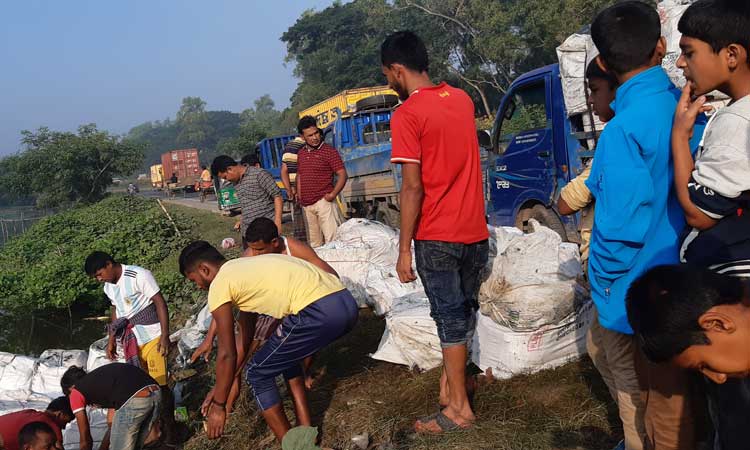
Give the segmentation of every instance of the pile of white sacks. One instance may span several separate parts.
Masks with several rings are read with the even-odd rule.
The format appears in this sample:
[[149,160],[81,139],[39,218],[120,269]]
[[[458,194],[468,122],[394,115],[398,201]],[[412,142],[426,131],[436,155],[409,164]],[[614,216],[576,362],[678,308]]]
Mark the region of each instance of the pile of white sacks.
[[[578,284],[582,271],[577,245],[562,243],[556,233],[532,221],[532,233],[524,234],[514,228],[490,228],[490,260],[484,272],[479,296],[480,310],[477,314],[477,326],[471,348],[473,362],[498,379],[554,367],[580,356],[585,350],[585,335],[592,318],[593,309],[587,291]],[[341,225],[334,241],[318,249],[317,253],[334,268],[362,307],[371,307],[377,314],[386,317],[386,329],[373,358],[425,370],[438,367],[442,360],[435,324],[429,315],[429,303],[419,280],[403,285],[398,279],[395,269],[398,253],[398,232],[380,223],[363,219],[352,219]],[[71,365],[83,366],[89,371],[109,362],[104,353],[106,338],[93,343],[88,350],[47,350],[38,359],[0,352],[0,414],[31,408],[43,410],[51,400],[60,395],[60,376]],[[204,307],[170,338],[177,343],[180,354],[178,361],[184,364],[192,351],[202,342],[211,320],[208,308]],[[91,409],[89,413],[93,437],[97,444],[107,428],[103,410]],[[65,449],[78,448],[78,428],[74,421],[64,432]]]

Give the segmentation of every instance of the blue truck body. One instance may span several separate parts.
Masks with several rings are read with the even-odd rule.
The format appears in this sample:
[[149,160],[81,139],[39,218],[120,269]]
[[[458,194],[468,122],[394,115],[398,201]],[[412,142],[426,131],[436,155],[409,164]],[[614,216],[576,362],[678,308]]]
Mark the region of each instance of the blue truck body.
[[[556,210],[555,203],[563,186],[582,170],[582,157],[592,156],[586,150],[589,136],[582,132],[582,120],[568,117],[562,91],[559,67],[555,64],[526,73],[515,80],[502,100],[491,132],[480,132],[488,222],[497,226],[517,226],[522,229],[529,218],[534,218],[558,232],[565,240],[578,241],[577,216],[561,217]],[[392,108],[356,112],[347,116],[341,115],[324,130],[326,140],[340,152],[350,178],[342,194],[342,200],[351,216],[370,217],[398,227],[398,194],[401,183],[400,165],[390,164],[391,145],[390,124]],[[261,141],[258,146],[261,164],[279,180],[283,145],[295,136],[279,136]]]

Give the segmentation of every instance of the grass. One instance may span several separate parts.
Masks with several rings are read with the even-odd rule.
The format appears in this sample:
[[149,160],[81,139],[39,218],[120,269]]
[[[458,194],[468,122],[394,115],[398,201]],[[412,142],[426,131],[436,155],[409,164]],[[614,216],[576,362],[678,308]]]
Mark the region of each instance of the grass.
[[[319,427],[322,447],[344,450],[354,448],[351,437],[367,433],[370,443],[369,449],[449,450],[456,449],[544,450],[553,449],[583,449],[598,450],[612,448],[621,438],[616,412],[605,386],[587,357],[559,368],[530,375],[520,375],[508,380],[491,381],[482,376],[474,404],[478,419],[473,429],[441,436],[419,436],[410,431],[415,418],[436,412],[439,370],[420,373],[401,366],[373,360],[368,355],[376,350],[386,322],[367,310],[362,310],[357,327],[349,334],[322,351],[316,359],[315,368],[324,372],[318,384],[309,394],[314,424]],[[215,441],[208,440],[203,432],[199,406],[213,382],[213,362],[198,368],[199,372],[184,390],[185,404],[190,412],[192,437],[184,445],[184,450],[223,449],[279,449],[245,388],[235,412],[230,416],[224,437]],[[226,237],[239,237],[232,229],[235,219],[187,207],[165,204],[169,212],[177,211],[195,221],[194,235],[217,245]],[[225,252],[229,258],[239,256],[238,248]],[[284,396],[288,415],[293,411],[288,396]],[[176,259],[164,262],[177,267]]]

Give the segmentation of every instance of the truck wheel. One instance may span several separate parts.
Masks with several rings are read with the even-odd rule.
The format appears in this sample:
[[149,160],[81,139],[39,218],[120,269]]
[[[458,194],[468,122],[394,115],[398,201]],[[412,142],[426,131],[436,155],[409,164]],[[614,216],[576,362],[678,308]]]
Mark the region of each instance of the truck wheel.
[[383,206],[378,208],[375,215],[376,220],[389,226],[396,229],[400,228],[400,216],[399,212],[395,209],[387,206]]
[[515,226],[526,233],[528,232],[528,223],[529,219],[535,219],[542,225],[556,232],[561,238],[563,242],[567,242],[568,240],[565,228],[557,214],[551,209],[547,208],[544,205],[538,204],[530,208],[525,208],[518,212]]
[[385,94],[383,95],[378,95],[367,97],[356,102],[356,111],[361,111],[366,110],[377,109],[390,108],[398,104],[399,101],[398,96],[391,94]]

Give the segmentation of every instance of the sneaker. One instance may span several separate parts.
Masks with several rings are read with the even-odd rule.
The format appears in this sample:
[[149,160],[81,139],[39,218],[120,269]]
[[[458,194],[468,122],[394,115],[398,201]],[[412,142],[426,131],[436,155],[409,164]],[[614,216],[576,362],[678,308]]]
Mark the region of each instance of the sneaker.
[[622,440],[611,450],[625,450],[625,447],[624,440]]

